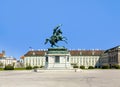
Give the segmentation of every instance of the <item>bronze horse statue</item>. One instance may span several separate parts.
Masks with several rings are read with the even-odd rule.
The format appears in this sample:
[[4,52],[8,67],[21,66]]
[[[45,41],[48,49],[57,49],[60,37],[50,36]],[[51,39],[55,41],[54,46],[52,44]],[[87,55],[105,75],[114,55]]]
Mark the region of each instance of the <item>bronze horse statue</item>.
[[45,42],[46,45],[48,42],[51,44],[51,47],[55,46],[58,47],[58,45],[55,45],[59,42],[57,41],[65,41],[63,42],[67,43],[66,39],[67,41],[67,38],[62,36],[62,30],[61,32],[60,27],[63,25],[58,25],[58,26],[54,28],[53,33],[53,34],[49,39],[47,38]]

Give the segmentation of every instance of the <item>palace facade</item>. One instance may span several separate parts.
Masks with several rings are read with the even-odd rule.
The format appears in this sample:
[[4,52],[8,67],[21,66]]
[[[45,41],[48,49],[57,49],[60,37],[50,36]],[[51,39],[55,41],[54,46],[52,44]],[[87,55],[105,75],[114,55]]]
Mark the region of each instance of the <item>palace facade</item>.
[[106,50],[104,53],[104,55],[103,53],[100,59],[100,66],[104,65],[108,65],[112,68],[114,65],[120,65],[120,46],[117,46]]
[[15,66],[17,62],[16,58],[12,57],[7,57],[4,50],[3,52],[2,50],[2,53],[0,53],[0,67],[5,67],[7,65],[14,65]]
[[[82,65],[86,67],[87,68],[90,66],[96,67],[96,68],[100,67],[100,62],[101,64],[100,59],[101,56],[104,52],[104,50],[69,50],[70,57],[69,55],[71,65],[73,65],[82,66]],[[25,55],[20,58],[20,60],[24,65],[24,67],[29,66],[29,65],[33,67],[36,66],[40,66],[38,67],[43,66],[45,66],[46,61],[45,58],[47,57],[45,57],[47,50],[32,50],[28,51]]]
[[[69,50],[70,57],[69,55],[71,65],[84,66],[87,68],[90,66],[92,66],[96,68],[99,68],[103,66],[104,65],[108,65],[112,68],[115,65],[120,65],[120,46],[118,46],[105,50]],[[46,60],[45,61],[46,55],[45,57],[47,50],[31,50],[29,51],[25,54],[25,55],[20,58],[20,60],[23,64],[25,68],[27,66],[30,65],[33,67],[36,66],[45,66]]]

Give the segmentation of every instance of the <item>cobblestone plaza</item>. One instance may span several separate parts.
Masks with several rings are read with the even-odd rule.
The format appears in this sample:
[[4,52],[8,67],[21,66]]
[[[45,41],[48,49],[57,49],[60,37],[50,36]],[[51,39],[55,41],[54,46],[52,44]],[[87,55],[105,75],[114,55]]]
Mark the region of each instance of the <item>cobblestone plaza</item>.
[[37,72],[29,71],[0,71],[0,87],[120,87],[120,70],[82,70],[78,72],[70,71],[41,71]]

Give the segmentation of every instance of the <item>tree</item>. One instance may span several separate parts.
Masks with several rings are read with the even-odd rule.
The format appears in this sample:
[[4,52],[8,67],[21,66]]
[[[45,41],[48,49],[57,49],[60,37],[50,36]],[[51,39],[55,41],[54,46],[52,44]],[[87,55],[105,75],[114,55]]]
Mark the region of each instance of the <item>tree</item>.
[[81,64],[80,69],[85,69],[85,67],[86,66],[82,65]]
[[14,66],[10,65],[12,64],[7,64],[9,65],[5,66],[4,70],[14,70]]
[[107,64],[103,65],[102,64],[102,69],[109,69],[111,67]]
[[32,68],[32,66],[28,66],[27,65],[26,70],[31,70]]
[[94,69],[94,67],[93,66],[89,66],[88,69]]

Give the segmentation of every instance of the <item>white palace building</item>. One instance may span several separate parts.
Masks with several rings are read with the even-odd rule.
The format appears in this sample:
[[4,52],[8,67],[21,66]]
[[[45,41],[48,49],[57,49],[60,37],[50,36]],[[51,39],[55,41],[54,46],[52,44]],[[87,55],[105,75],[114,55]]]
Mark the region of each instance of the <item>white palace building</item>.
[[[63,64],[69,64],[69,62],[71,66],[72,65],[76,64],[78,66],[82,66],[82,65],[86,67],[84,68],[89,68],[87,67],[92,66],[98,68],[99,68],[101,63],[100,60],[101,56],[104,52],[104,50],[68,50],[68,53],[61,57],[62,59],[60,59],[59,59],[59,55],[58,57],[56,53],[54,57],[54,61],[56,62],[54,62],[49,63],[53,65],[50,66],[58,66],[56,65],[60,63]],[[29,51],[25,54],[25,55],[20,58],[20,63],[21,61],[24,65],[24,67],[29,66],[29,65],[33,67],[36,66],[40,67],[41,66],[47,67],[46,66],[46,62],[49,61],[53,61],[53,57],[50,57],[52,58],[48,60],[47,57],[47,55],[51,55],[46,53],[48,53],[48,50],[31,50]],[[63,60],[65,58],[67,59]],[[64,56],[67,55],[69,56]],[[59,62],[62,61],[64,62]],[[66,67],[67,68],[69,65]],[[63,56],[64,58],[62,58]],[[57,60],[58,58],[59,60]],[[51,63],[55,63],[53,64]]]
[[12,65],[16,66],[17,61],[16,58],[12,57],[13,56],[10,57],[6,56],[5,51],[2,51],[2,53],[0,53],[0,65],[3,65],[1,66],[0,67],[5,67],[7,65]]

